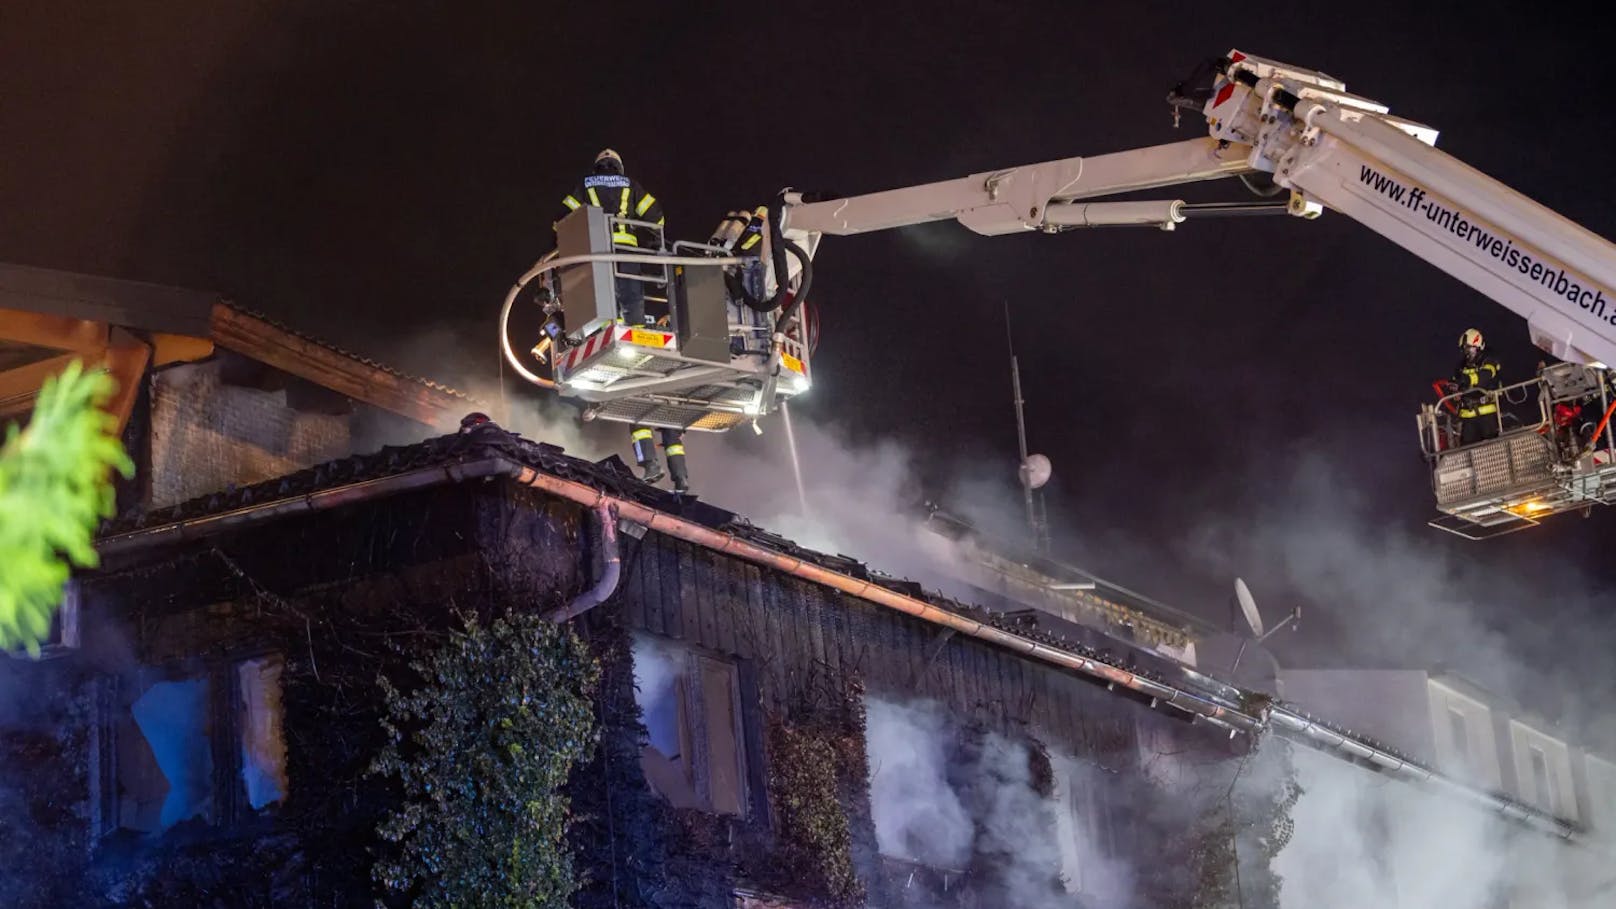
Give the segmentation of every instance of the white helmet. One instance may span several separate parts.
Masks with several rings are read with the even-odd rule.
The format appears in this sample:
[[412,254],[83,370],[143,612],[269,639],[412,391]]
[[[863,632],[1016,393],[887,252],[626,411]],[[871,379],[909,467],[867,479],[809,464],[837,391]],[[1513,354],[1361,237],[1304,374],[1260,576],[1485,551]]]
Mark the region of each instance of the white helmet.
[[1484,338],[1479,330],[1472,328],[1464,331],[1459,341],[1460,349],[1481,348],[1485,346]]
[[607,148],[599,152],[594,161],[594,167],[597,172],[606,172],[620,174],[624,172],[624,167],[621,155],[613,149]]

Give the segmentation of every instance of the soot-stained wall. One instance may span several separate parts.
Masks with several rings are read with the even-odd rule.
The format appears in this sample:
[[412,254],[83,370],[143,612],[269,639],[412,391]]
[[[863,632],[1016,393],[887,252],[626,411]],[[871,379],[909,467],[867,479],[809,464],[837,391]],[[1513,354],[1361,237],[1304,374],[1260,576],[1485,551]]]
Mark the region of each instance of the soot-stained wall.
[[[370,901],[369,850],[390,790],[364,772],[381,741],[379,674],[397,669],[465,612],[554,608],[591,583],[600,567],[591,514],[577,506],[498,479],[448,485],[275,520],[195,541],[117,557],[82,582],[86,637],[83,651],[53,663],[8,665],[6,681],[38,691],[37,710],[25,717],[0,714],[0,800],[16,838],[42,858],[15,879],[18,904],[121,905],[356,905]],[[967,727],[1104,765],[1128,801],[1140,795],[1138,723],[1194,737],[1198,731],[1091,683],[839,593],[653,533],[624,537],[624,571],[617,593],[578,624],[603,664],[599,711],[603,744],[569,784],[580,822],[572,838],[586,882],[578,907],[731,907],[736,890],[760,891],[805,904],[834,890],[854,904],[858,895],[835,881],[837,867],[801,853],[826,842],[845,850],[871,905],[904,906],[912,895],[878,852],[863,769],[863,697],[939,704]],[[635,634],[682,643],[735,665],[746,801],[733,816],[673,807],[654,794],[641,769],[642,728],[631,653]],[[117,748],[123,702],[154,679],[206,680],[213,792],[197,815],[156,834],[119,829]],[[242,725],[231,680],[244,660],[278,660],[286,798],[255,809],[245,789],[235,742]],[[829,833],[800,819],[825,817],[804,809],[770,759],[787,742],[836,762],[835,772],[815,775],[840,813]],[[1158,845],[1115,810],[1112,837],[1122,852],[1148,852]],[[960,907],[992,903],[966,888],[947,897]]]

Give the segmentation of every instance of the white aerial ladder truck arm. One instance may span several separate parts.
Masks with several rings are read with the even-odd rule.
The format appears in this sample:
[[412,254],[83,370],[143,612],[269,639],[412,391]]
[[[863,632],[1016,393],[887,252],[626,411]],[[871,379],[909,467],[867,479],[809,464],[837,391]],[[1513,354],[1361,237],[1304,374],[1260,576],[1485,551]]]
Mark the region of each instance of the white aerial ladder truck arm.
[[[821,239],[950,219],[986,236],[1107,226],[1153,226],[1170,230],[1188,219],[1271,213],[1316,219],[1326,208],[1347,215],[1525,318],[1534,344],[1566,361],[1512,390],[1524,400],[1536,391],[1536,417],[1498,412],[1499,438],[1460,447],[1449,397],[1423,408],[1418,424],[1444,529],[1486,536],[1531,525],[1544,515],[1616,501],[1616,430],[1608,365],[1616,365],[1616,246],[1435,148],[1436,129],[1392,115],[1385,105],[1347,92],[1343,82],[1323,74],[1232,51],[1213,65],[1211,83],[1169,95],[1173,107],[1198,109],[1207,120],[1208,136],[1169,144],[988,171],[950,180],[839,199],[787,190],[773,209],[759,209],[748,227],[762,242],[746,257],[736,257],[740,223],[733,214],[706,243],[657,241],[652,248],[620,250],[608,240],[621,225],[599,209],[581,209],[559,223],[557,258],[540,262],[510,290],[500,319],[504,356],[522,376],[586,404],[583,416],[674,428],[723,430],[754,419],[810,386],[811,330],[800,316]],[[550,282],[547,323],[549,379],[532,373],[510,345],[505,323],[525,285],[541,276]],[[1289,191],[1280,201],[1189,204],[1179,199],[1111,201],[1107,197],[1233,176],[1263,195]],[[611,293],[625,281],[644,281],[664,291],[670,314],[663,326],[624,325]]]
[[[950,219],[984,236],[1102,226],[1152,225],[1168,230],[1192,216],[1250,214],[1277,206],[1157,201],[1088,201],[1113,195],[1260,172],[1291,194],[1280,210],[1307,219],[1331,209],[1351,217],[1525,318],[1534,344],[1570,363],[1552,368],[1520,393],[1537,391],[1539,419],[1523,420],[1502,438],[1453,452],[1455,437],[1437,406],[1427,405],[1420,419],[1422,445],[1431,464],[1439,508],[1458,523],[1433,523],[1466,535],[1490,535],[1530,525],[1546,514],[1616,500],[1611,390],[1605,367],[1616,364],[1616,245],[1435,148],[1436,129],[1392,115],[1384,105],[1346,92],[1344,83],[1326,75],[1233,51],[1215,64],[1215,79],[1203,97],[1169,96],[1176,107],[1199,107],[1210,129],[1207,138],[1083,158],[1070,158],[974,174],[969,177],[845,198],[822,199],[787,191],[778,221],[784,237],[815,250],[822,235],[844,235]],[[1589,404],[1606,415],[1586,440],[1553,424],[1552,406],[1565,403]]]
[[951,219],[984,236],[1105,225],[1153,225],[1169,228],[1196,214],[1197,207],[1178,200],[1090,203],[1083,200],[1263,171],[1291,193],[1290,214],[1313,218],[1326,208],[1348,215],[1528,319],[1534,341],[1558,357],[1585,363],[1616,364],[1616,245],[1433,147],[1437,130],[1391,115],[1384,105],[1347,93],[1343,83],[1322,74],[1231,51],[1202,110],[1210,126],[1207,138],[1089,157],[1077,157],[985,172],[954,180],[818,202],[801,193],[788,193],[782,222],[787,235],[845,235]]
[[801,193],[788,193],[783,221],[786,233],[845,235],[952,219],[980,234],[992,236],[1031,231],[1052,232],[1066,227],[1147,224],[1169,227],[1183,220],[1180,201],[1112,203],[1096,208],[1077,200],[1220,178],[1251,171],[1246,148],[1207,137],[1170,144],[1091,157],[1077,157],[981,173],[947,181],[841,199],[805,203]]

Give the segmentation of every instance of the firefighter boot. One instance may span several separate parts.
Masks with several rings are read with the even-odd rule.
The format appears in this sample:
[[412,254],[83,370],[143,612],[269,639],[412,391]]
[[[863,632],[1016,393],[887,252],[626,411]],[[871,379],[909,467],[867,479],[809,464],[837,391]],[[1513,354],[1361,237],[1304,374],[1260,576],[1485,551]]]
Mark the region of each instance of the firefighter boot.
[[635,459],[642,470],[643,479],[648,483],[655,484],[665,476],[655,448],[652,429],[636,426],[630,431]]
[[667,459],[669,472],[672,478],[674,491],[681,494],[689,492],[688,468],[681,431],[664,428],[661,432],[661,440]]

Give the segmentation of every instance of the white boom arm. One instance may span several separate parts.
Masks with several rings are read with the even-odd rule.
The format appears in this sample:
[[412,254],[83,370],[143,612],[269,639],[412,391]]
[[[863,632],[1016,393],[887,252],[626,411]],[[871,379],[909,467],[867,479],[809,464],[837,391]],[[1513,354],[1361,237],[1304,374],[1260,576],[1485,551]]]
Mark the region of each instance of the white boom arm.
[[[1229,146],[1209,137],[1093,157],[1078,157],[976,174],[959,179],[822,202],[789,206],[783,224],[787,231],[844,235],[952,219],[978,233],[990,236],[1089,224],[1076,200],[1219,178],[1250,171],[1246,148]],[[1183,217],[1169,218],[1162,202],[1129,203],[1120,219],[1101,222],[1111,224],[1173,224]]]
[[820,234],[852,234],[953,218],[985,236],[1086,226],[1151,224],[1170,229],[1185,217],[1182,201],[1084,203],[1079,200],[1261,171],[1292,192],[1289,213],[1314,218],[1326,207],[1348,215],[1527,319],[1534,343],[1563,359],[1616,366],[1616,245],[1434,148],[1436,130],[1390,115],[1384,105],[1346,93],[1344,83],[1322,74],[1235,52],[1227,56],[1203,110],[1211,133],[1207,138],[1086,158],[1072,158],[976,174],[955,180],[816,203],[788,192],[781,225],[787,236],[812,244]]

